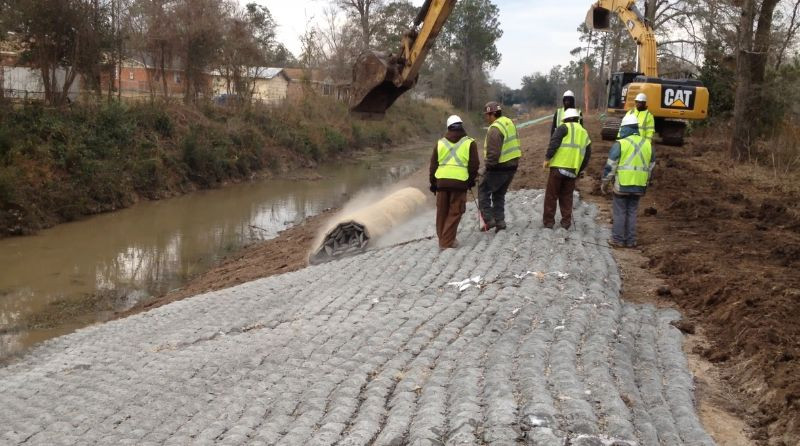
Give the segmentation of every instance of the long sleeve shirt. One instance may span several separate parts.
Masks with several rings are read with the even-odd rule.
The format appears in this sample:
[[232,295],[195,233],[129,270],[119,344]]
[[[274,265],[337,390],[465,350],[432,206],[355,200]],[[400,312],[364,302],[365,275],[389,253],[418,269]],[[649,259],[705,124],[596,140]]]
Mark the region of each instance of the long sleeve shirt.
[[[644,195],[646,191],[646,186],[621,186],[614,180],[621,157],[621,144],[617,140],[611,147],[608,159],[604,168],[602,182],[614,182],[614,192],[618,195]],[[639,134],[637,128],[625,126],[620,128],[620,139],[624,138],[633,134]],[[653,147],[649,167],[651,175],[655,166],[656,154]]]
[[[454,179],[436,179],[435,174],[439,166],[438,144],[435,146],[431,157],[429,171],[429,178],[430,184],[440,189],[461,190],[465,190],[471,188],[475,183],[480,165],[480,161],[476,142],[474,141],[470,144],[469,159],[467,166],[468,174],[467,182]],[[445,138],[452,143],[458,142],[463,137],[467,135],[463,130],[460,131],[448,130]]]
[[489,127],[486,138],[486,147],[484,164],[487,171],[504,171],[515,170],[518,168],[519,158],[512,159],[503,163],[499,163],[499,159],[501,155],[504,142],[504,137],[501,131],[495,127]]
[[[551,137],[546,154],[546,160],[550,160],[555,156],[556,152],[561,145],[563,140],[569,133],[567,125],[563,124],[557,128]],[[591,156],[591,142],[586,148],[584,158],[578,173],[566,169],[559,168],[559,172],[563,175],[572,178],[577,177],[580,173],[584,171],[587,166]]]
[[[558,114],[559,110],[561,110],[565,111],[562,106],[562,108],[558,109],[557,108],[553,114],[553,117],[550,131],[551,137],[558,127],[557,120],[558,122]],[[579,123],[583,126],[584,123],[583,118],[582,112],[581,110],[580,115]]]

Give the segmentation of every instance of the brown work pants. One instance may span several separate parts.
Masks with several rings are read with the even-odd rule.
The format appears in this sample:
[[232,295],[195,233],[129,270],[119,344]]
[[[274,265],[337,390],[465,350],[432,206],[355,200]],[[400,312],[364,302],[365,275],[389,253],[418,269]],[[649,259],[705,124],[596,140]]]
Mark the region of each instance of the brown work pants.
[[545,193],[543,215],[543,225],[551,229],[555,223],[555,214],[558,205],[561,212],[561,226],[568,229],[572,223],[573,197],[573,192],[575,189],[576,179],[562,175],[557,168],[550,168]]
[[453,247],[456,238],[458,226],[462,216],[466,209],[466,190],[439,190],[436,194],[436,226],[439,243],[439,247],[443,249]]

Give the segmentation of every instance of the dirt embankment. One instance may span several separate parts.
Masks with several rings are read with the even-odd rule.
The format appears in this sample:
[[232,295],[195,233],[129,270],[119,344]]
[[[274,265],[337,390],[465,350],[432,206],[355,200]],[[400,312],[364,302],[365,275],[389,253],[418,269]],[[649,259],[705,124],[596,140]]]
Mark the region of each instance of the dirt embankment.
[[[652,184],[641,204],[639,223],[639,250],[617,250],[615,254],[623,274],[625,299],[651,301],[680,308],[687,317],[682,330],[703,335],[690,338],[691,355],[695,357],[695,371],[706,376],[699,378],[699,390],[715,404],[706,412],[733,411],[751,424],[751,437],[760,443],[774,445],[794,445],[800,442],[800,286],[800,188],[785,175],[761,166],[736,164],[728,159],[725,143],[701,134],[688,139],[686,147],[656,146],[657,166]],[[593,142],[593,156],[585,178],[578,185],[585,197],[601,206],[609,217],[609,198],[599,195],[599,179],[611,144],[600,139],[598,122],[591,120],[587,123]],[[528,153],[512,187],[545,187],[541,166],[548,132],[540,127],[527,133]],[[730,441],[717,439],[720,444],[734,444]]]
[[[615,251],[624,279],[624,298],[680,308],[688,318],[678,327],[689,334],[691,364],[697,375],[701,416],[720,444],[746,444],[739,417],[749,422],[748,435],[760,443],[774,445],[796,445],[800,440],[800,303],[800,225],[798,188],[763,167],[735,164],[728,160],[724,145],[702,136],[692,137],[683,149],[657,145],[657,169],[651,186],[641,205],[639,224],[639,249]],[[224,261],[220,266],[190,282],[184,289],[155,301],[151,307],[194,294],[304,267],[313,240],[327,216],[323,215],[284,232],[277,238],[250,248]],[[521,131],[526,156],[511,188],[544,188],[545,177],[541,165],[548,138],[546,125],[539,125]],[[589,120],[594,152],[586,178],[578,183],[583,195],[597,204],[609,219],[609,198],[599,195],[599,178],[611,143],[601,141],[598,122]]]

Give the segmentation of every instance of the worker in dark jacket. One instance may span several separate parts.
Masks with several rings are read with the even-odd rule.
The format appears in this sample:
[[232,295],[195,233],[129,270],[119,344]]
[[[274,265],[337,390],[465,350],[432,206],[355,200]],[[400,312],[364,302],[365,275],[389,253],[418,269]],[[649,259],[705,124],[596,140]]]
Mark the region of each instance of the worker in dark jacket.
[[458,244],[456,238],[458,226],[466,208],[466,198],[467,190],[474,187],[480,163],[477,146],[474,139],[467,135],[460,117],[453,115],[447,119],[447,133],[438,141],[431,157],[430,166],[430,191],[436,194],[436,226],[440,249],[455,248]]
[[485,122],[490,125],[484,143],[484,161],[485,171],[479,187],[479,207],[485,222],[483,230],[487,231],[494,227],[497,233],[507,227],[505,220],[505,196],[518,167],[521,156],[521,147],[516,128],[512,120],[503,116],[500,104],[492,101],[486,104],[484,111]]
[[[633,114],[627,114],[621,122],[619,139],[611,147],[609,157],[604,170],[601,187],[602,193],[613,192],[613,220],[611,245],[617,247],[637,247],[636,228],[638,207],[641,196],[645,194],[655,163],[655,155],[650,140],[639,132],[640,118]],[[609,192],[609,184],[613,180],[613,189]]]
[[578,176],[585,170],[591,155],[591,141],[587,132],[579,122],[580,118],[579,112],[575,108],[567,109],[564,115],[564,123],[558,127],[551,137],[543,167],[549,171],[544,201],[543,218],[543,225],[547,228],[553,228],[555,221],[555,213],[558,206],[561,213],[561,226],[566,229],[570,229],[572,222],[573,194]]
[[562,125],[564,121],[564,113],[569,109],[574,109],[578,111],[580,118],[578,122],[583,126],[582,111],[576,107],[576,101],[574,93],[570,90],[568,90],[563,94],[562,101],[563,107],[556,109],[553,116],[550,133],[552,136],[556,129]]

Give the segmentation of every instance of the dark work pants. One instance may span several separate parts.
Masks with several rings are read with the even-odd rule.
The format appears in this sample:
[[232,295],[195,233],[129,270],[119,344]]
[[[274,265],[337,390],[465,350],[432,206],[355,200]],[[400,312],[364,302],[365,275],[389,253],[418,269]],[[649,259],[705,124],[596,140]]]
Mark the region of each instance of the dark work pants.
[[576,179],[565,176],[560,173],[557,168],[550,168],[545,193],[543,215],[543,225],[551,229],[555,223],[555,215],[557,207],[560,208],[561,216],[561,227],[568,229],[572,223],[573,197],[573,193],[575,189]]
[[486,171],[479,187],[479,204],[480,210],[486,223],[497,222],[505,222],[505,196],[516,172],[514,169],[509,171]]
[[452,247],[456,239],[458,226],[463,215],[466,209],[466,190],[438,190],[436,194],[436,226],[439,243],[439,248],[448,248]]
[[614,194],[612,211],[613,213],[612,238],[614,242],[628,246],[635,246],[637,242],[636,237],[636,229],[638,205],[641,197],[638,195],[620,195]]

